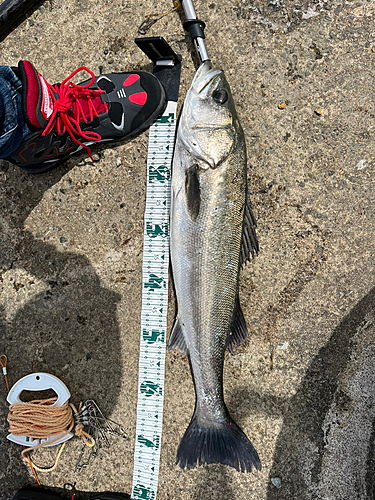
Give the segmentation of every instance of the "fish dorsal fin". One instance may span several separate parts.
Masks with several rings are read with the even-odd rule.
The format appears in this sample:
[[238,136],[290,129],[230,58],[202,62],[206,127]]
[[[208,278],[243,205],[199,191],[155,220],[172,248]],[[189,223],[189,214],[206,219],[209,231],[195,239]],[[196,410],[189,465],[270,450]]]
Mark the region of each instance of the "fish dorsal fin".
[[188,349],[185,341],[180,323],[179,318],[177,317],[173,326],[169,340],[167,350],[170,351],[176,349],[182,354],[188,356]]
[[200,189],[198,173],[198,165],[194,164],[186,171],[185,178],[185,190],[187,205],[188,213],[195,222],[199,214],[200,206]]
[[254,258],[255,254],[258,254],[259,246],[255,231],[256,223],[255,218],[252,211],[251,204],[247,188],[246,187],[245,204],[245,209],[243,226],[240,259],[240,265],[242,266],[247,262],[245,261],[250,261],[250,254]]
[[237,289],[235,301],[235,305],[234,309],[230,328],[230,332],[228,336],[227,345],[228,350],[233,354],[233,345],[239,346],[247,337],[248,333],[246,323],[240,304],[239,297],[239,293]]

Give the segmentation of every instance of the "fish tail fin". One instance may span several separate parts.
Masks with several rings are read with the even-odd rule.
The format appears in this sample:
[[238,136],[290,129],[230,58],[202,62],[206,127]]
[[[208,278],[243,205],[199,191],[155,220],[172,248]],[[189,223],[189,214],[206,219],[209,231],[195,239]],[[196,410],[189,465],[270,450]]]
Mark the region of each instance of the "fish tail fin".
[[237,471],[246,472],[251,472],[253,465],[256,469],[261,470],[261,463],[257,453],[250,441],[236,423],[228,416],[228,420],[223,423],[211,422],[200,423],[196,413],[195,413],[178,447],[176,463],[182,468],[190,469],[200,465],[215,463],[220,463],[234,467]]

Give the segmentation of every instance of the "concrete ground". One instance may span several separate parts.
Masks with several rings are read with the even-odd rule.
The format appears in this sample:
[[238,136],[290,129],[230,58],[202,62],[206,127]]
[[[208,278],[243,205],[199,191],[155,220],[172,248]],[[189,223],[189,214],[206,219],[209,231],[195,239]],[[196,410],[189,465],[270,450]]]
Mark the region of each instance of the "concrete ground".
[[[240,275],[241,300],[251,336],[225,363],[225,394],[229,410],[257,448],[263,465],[263,471],[245,475],[225,466],[212,465],[185,471],[175,465],[176,450],[194,409],[194,391],[187,360],[176,354],[167,354],[165,406],[158,499],[192,500],[345,500],[375,499],[375,246],[374,242],[375,104],[375,2],[369,1],[265,0],[196,0],[197,15],[206,22],[207,49],[214,62],[226,70],[247,140],[250,192],[258,224],[260,254]],[[114,491],[131,493],[140,326],[143,216],[145,205],[147,133],[125,145],[101,152],[95,166],[83,159],[72,160],[49,173],[32,177],[5,161],[0,161],[0,290],[0,351],[8,355],[10,384],[32,371],[44,371],[60,377],[70,389],[73,403],[94,398],[105,415],[124,425],[129,437],[126,442],[114,441],[82,473],[73,472],[82,446],[77,437],[68,443],[56,471],[38,475],[43,485],[61,490],[65,483],[75,484],[77,491]],[[55,0],[45,3],[0,44],[1,64],[16,65],[19,59],[29,59],[50,83],[59,82],[83,64],[97,73],[152,68],[133,41],[144,15],[171,9],[170,2]],[[0,382],[0,499],[9,499],[24,485],[36,483],[20,455],[22,448],[7,441],[7,410],[5,385]],[[155,23],[148,35],[162,35],[183,58],[180,107],[194,74],[194,57],[176,12]],[[38,464],[50,465],[57,450],[52,448],[34,457]],[[169,324],[173,321],[174,299],[170,303]]]

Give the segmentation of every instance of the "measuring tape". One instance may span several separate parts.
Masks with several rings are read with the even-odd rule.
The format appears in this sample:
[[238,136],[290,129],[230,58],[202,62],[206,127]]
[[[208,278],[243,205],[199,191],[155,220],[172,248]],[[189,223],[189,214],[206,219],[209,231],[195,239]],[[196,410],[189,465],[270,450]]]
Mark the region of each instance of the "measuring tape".
[[150,127],[147,164],[147,186],[144,231],[141,327],[136,433],[132,493],[131,499],[156,500],[159,471],[163,407],[168,295],[170,186],[171,172],[176,126],[176,113],[177,103],[169,100],[165,113]]

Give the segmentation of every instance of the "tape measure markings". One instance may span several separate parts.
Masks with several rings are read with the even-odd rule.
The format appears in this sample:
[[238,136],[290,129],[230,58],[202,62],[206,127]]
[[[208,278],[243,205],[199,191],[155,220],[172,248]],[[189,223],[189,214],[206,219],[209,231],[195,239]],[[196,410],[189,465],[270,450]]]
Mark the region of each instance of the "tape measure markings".
[[162,419],[164,396],[164,382],[168,296],[169,248],[169,218],[171,166],[173,155],[174,140],[176,125],[176,102],[170,101],[162,117],[150,128],[147,167],[147,188],[144,227],[144,241],[142,279],[142,300],[137,415],[133,478],[132,499],[142,499],[155,500],[157,491],[162,430]]

